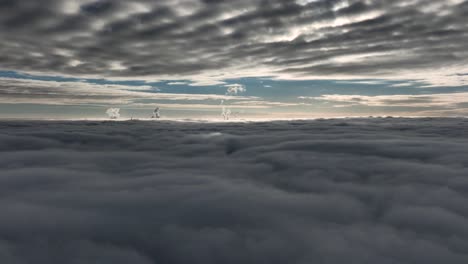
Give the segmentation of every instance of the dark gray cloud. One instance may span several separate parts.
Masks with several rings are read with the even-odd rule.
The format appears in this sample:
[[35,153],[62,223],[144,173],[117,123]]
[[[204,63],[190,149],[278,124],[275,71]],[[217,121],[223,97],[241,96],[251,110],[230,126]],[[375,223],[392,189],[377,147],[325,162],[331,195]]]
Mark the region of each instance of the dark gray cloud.
[[436,73],[448,68],[450,73],[463,71],[467,61],[466,43],[468,39],[465,17],[468,12],[468,2],[460,0],[418,0],[414,1],[352,0],[277,1],[271,0],[208,1],[195,0],[159,1],[137,0],[128,1],[84,0],[78,1],[64,0],[19,1],[1,0],[0,5],[0,58],[3,68],[27,71],[52,72],[63,74],[133,77],[196,76],[201,79],[224,73],[224,77],[235,75],[274,75],[286,77],[292,74],[303,77],[333,75],[360,76],[364,75],[391,76],[398,72],[424,73],[429,70]]
[[468,123],[466,119],[353,119],[234,124],[230,123],[112,122],[0,122],[0,261],[8,263],[264,263],[466,263],[468,259],[468,177],[468,141],[466,137]]

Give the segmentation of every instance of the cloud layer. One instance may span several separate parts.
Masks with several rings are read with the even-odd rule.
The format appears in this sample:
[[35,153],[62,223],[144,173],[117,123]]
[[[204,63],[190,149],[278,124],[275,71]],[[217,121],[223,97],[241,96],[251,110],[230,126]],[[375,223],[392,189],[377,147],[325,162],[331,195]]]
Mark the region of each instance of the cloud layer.
[[[8,78],[0,78],[0,103],[9,104],[15,104],[33,103],[40,104],[75,105],[83,104],[118,105],[128,104],[137,105],[139,101],[146,100],[150,105],[152,101],[158,100],[175,101],[195,101],[212,100],[217,102],[224,99],[247,100],[259,99],[256,97],[252,97],[239,96],[233,97],[226,93],[226,95],[204,94],[160,93],[158,88],[147,85],[134,86],[130,85],[102,84],[94,84],[86,82],[66,82],[48,81],[28,80]],[[227,89],[233,88],[237,94],[245,90],[245,88],[235,86]]]
[[344,107],[356,105],[373,106],[386,107],[384,106],[401,107],[445,107],[448,109],[457,109],[462,110],[468,102],[468,93],[457,93],[445,94],[410,95],[381,95],[375,96],[353,95],[323,95],[319,97],[300,97],[300,99],[322,100],[327,102],[334,103],[336,107]]
[[467,119],[345,119],[329,120],[234,124],[229,123],[114,122],[0,122],[0,213],[0,260],[5,263],[168,263],[466,263],[468,259],[468,141],[466,137]]
[[466,67],[468,55],[465,44],[468,40],[466,20],[468,13],[468,1],[458,0],[399,0],[395,1],[373,0],[325,0],[303,1],[248,0],[230,1],[188,0],[160,1],[138,0],[127,1],[119,0],[59,0],[23,1],[1,0],[0,5],[0,58],[3,68],[24,71],[107,77],[157,78],[184,76],[200,81],[212,81],[239,76],[277,76],[287,78],[335,76],[369,76],[388,77],[403,76],[427,80],[438,85],[460,85],[457,79],[468,71]]

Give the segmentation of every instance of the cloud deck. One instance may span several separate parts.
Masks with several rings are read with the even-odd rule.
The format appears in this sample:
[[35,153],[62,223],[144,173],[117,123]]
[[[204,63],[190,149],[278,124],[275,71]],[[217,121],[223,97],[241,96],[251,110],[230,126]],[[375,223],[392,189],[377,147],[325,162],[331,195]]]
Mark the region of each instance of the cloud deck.
[[100,263],[423,263],[468,263],[468,119],[422,119],[352,119],[233,124],[229,123],[123,122],[29,122],[24,121],[0,122],[0,259],[2,263],[79,263],[93,261]]

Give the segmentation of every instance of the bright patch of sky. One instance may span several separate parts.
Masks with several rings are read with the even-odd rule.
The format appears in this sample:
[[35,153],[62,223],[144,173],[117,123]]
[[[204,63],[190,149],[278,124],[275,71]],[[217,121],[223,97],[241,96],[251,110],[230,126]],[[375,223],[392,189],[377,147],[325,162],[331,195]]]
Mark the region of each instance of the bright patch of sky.
[[[70,118],[103,117],[103,108],[116,107],[122,108],[122,118],[131,117],[144,117],[155,105],[160,106],[165,117],[178,118],[199,113],[204,117],[219,118],[220,103],[231,108],[239,118],[247,118],[267,116],[308,118],[336,116],[397,115],[425,115],[441,113],[445,115],[463,115],[468,107],[468,86],[446,87],[428,87],[424,81],[412,80],[359,79],[353,80],[280,80],[266,77],[258,78],[224,79],[220,85],[193,86],[190,80],[164,80],[152,82],[141,80],[86,79],[57,76],[31,75],[12,71],[0,71],[0,92],[6,96],[0,101],[2,112],[1,117],[25,117],[22,110],[12,116],[11,109],[21,109],[27,104],[29,108],[35,105],[46,111],[49,107],[51,111],[43,116],[62,118],[66,115]],[[16,90],[17,94],[8,89],[1,81],[12,83]],[[58,113],[54,112],[58,108],[64,109]],[[457,100],[450,100],[450,96],[457,97]],[[59,99],[61,91],[63,91],[63,99]],[[64,91],[74,91],[73,95]],[[39,98],[34,92],[41,93]],[[27,89],[22,87],[31,87],[36,89]]]

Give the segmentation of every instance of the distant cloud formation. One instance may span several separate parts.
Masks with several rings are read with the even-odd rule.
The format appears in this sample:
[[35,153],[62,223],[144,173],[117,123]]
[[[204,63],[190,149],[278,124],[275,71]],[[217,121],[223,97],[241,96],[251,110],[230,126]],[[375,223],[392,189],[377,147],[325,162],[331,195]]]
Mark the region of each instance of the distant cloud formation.
[[369,76],[377,77],[423,79],[434,85],[464,85],[456,73],[468,73],[467,27],[468,1],[458,0],[397,0],[393,1],[375,0],[287,0],[248,0],[226,1],[194,0],[157,1],[141,0],[59,0],[23,1],[1,0],[0,8],[0,60],[4,69],[65,75],[84,76],[166,79],[170,76],[186,77],[196,83],[216,83],[223,79],[248,76],[273,76],[285,78],[317,78]]
[[120,109],[118,108],[110,108],[106,110],[106,113],[110,119],[116,119],[120,117]]
[[[0,260],[4,263],[26,264],[99,263],[131,263],[138,264],[161,263],[321,263],[325,264],[358,263],[433,263],[464,264],[468,262],[468,160],[467,119],[427,119],[347,119],[261,123],[238,123],[118,122],[0,122],[0,241]],[[105,4],[87,8],[87,12],[106,13]]]
[[247,90],[244,85],[238,84],[229,84],[227,85],[223,85],[228,88],[227,89],[226,94],[229,95],[237,95],[237,94],[246,92]]

